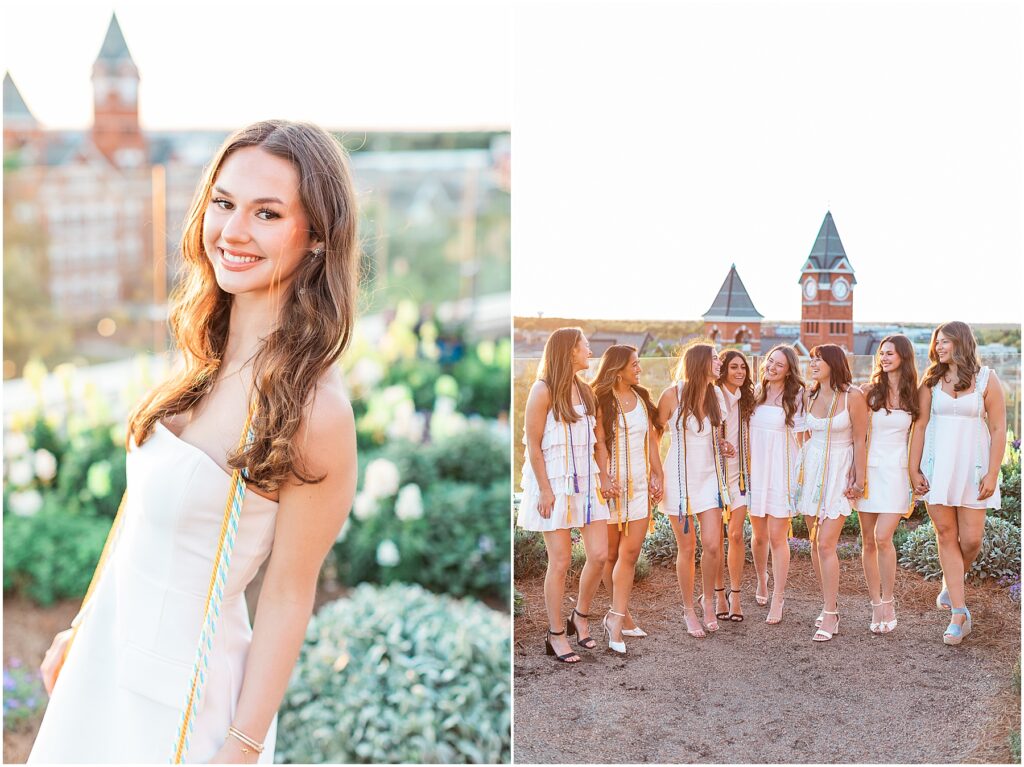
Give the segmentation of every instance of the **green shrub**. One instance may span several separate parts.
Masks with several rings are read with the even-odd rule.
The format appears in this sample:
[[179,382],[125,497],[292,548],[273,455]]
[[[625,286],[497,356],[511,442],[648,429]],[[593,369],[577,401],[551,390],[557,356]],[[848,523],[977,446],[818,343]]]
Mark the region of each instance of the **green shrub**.
[[467,413],[478,413],[483,416],[493,418],[509,411],[511,364],[511,348],[507,337],[496,344],[484,341],[469,351],[464,358],[453,366],[451,373],[459,383],[459,411]]
[[6,738],[7,732],[20,730],[27,725],[32,725],[42,713],[45,707],[47,697],[42,682],[40,673],[37,669],[25,667],[18,658],[13,658],[3,668],[3,724]]
[[792,528],[792,537],[807,539],[809,534],[805,519],[803,515],[798,515],[791,518]]
[[858,512],[854,509],[850,515],[845,518],[841,534],[860,534],[860,529]]
[[652,571],[652,565],[642,550],[636,564],[635,568],[634,583],[638,583],[648,578]]
[[1001,509],[993,510],[987,512],[991,515],[1011,522],[1019,527],[1021,523],[1021,478],[1019,466],[1011,467],[1004,465],[1002,469],[1002,484],[1000,488],[1001,502]]
[[106,516],[112,519],[115,515],[126,487],[126,452],[123,446],[114,442],[109,425],[89,428],[76,436],[64,452],[58,468],[56,491],[57,505],[66,513]]
[[480,427],[471,427],[436,444],[433,448],[433,453],[439,475],[442,479],[486,485],[499,480],[509,481],[510,469],[510,460],[508,440],[500,438],[488,429]]
[[110,518],[67,514],[57,508],[52,496],[47,498],[42,509],[35,516],[23,517],[8,514],[4,516],[3,555],[4,591],[13,590],[46,607],[59,599],[83,597],[90,581],[111,525]]
[[305,641],[280,710],[276,758],[287,763],[504,763],[510,762],[511,718],[510,631],[508,618],[471,600],[457,600],[401,583],[382,588],[364,584],[353,590],[349,597],[325,605],[309,624]]
[[[977,579],[1000,578],[1020,573],[1020,528],[1005,520],[990,515],[986,519],[981,551],[969,574]],[[919,526],[908,534],[899,552],[899,565],[919,572],[927,579],[940,578],[942,574],[937,553],[937,544],[933,525],[929,522]]]
[[525,609],[525,595],[517,589],[514,590],[514,616],[518,617],[522,615]]
[[[405,440],[396,440],[387,444],[383,449],[368,456],[368,458],[383,457],[392,461],[398,467],[402,485],[412,483],[418,485],[421,489],[429,487],[439,480],[439,474],[432,446],[418,444]],[[360,463],[363,463],[362,453],[360,453]]]
[[513,564],[515,578],[528,578],[541,576],[545,573],[547,565],[547,554],[542,532],[529,531],[516,527],[514,535]]
[[642,546],[642,554],[651,565],[669,565],[674,566],[677,552],[677,545],[670,521],[667,515],[657,513],[655,517],[655,523],[654,530],[647,535]]
[[894,531],[893,538],[893,544],[897,552],[901,550],[910,533],[910,530],[904,519],[898,525]]

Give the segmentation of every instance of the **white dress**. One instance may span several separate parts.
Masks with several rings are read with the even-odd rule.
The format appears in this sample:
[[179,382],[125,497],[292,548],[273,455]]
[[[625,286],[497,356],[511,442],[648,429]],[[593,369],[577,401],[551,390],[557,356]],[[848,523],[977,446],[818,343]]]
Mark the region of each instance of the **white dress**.
[[991,497],[983,501],[978,499],[979,483],[988,470],[991,445],[991,438],[985,418],[983,397],[989,379],[990,369],[984,366],[976,377],[975,391],[955,398],[943,391],[940,384],[932,387],[931,408],[922,461],[922,471],[928,480],[930,490],[923,498],[928,504],[986,509],[997,509],[1001,507],[999,485]]
[[[518,517],[518,526],[528,530],[545,532],[587,525],[587,499],[590,499],[590,522],[607,520],[609,516],[608,508],[601,501],[598,495],[600,476],[594,454],[596,416],[586,414],[583,403],[574,406],[581,418],[571,425],[556,420],[552,410],[548,410],[541,446],[548,479],[555,497],[554,509],[547,520],[539,514],[540,487],[531,465],[528,448],[524,448],[525,458],[521,483],[523,492]],[[523,444],[528,444],[524,433]]]
[[[720,490],[712,432],[714,428],[706,415],[701,428],[698,432],[699,423],[691,413],[685,420],[685,451],[680,450],[682,439],[678,423],[679,409],[678,403],[667,425],[670,438],[670,446],[664,462],[664,494],[661,506],[665,514],[672,516],[682,516],[687,510],[686,498],[688,490],[690,511],[694,514],[721,507],[723,503]],[[678,383],[676,387],[677,404],[680,399],[682,384]]]
[[[805,417],[810,437],[803,447],[801,457],[803,465],[803,482],[798,491],[797,512],[806,516],[833,519],[851,514],[853,508],[844,493],[849,486],[849,473],[854,461],[852,423],[848,408],[848,394],[843,394],[843,410],[833,417],[830,439],[826,439],[828,416],[819,418],[808,412]],[[827,441],[831,443],[828,452],[827,467],[825,461]]]
[[[725,386],[719,388],[723,395],[726,408],[725,419],[725,438],[736,449],[733,457],[726,459],[726,475],[728,483],[730,507],[737,509],[747,506],[748,502],[746,486],[741,494],[740,487],[740,454],[741,446],[739,437],[740,425],[740,411],[739,402],[742,394],[739,389],[734,396]],[[749,441],[749,428],[746,436]]]
[[[628,431],[628,452],[629,456],[628,473],[632,478],[632,494],[625,505],[616,501],[609,501],[609,524],[613,524],[647,518],[650,507],[648,484],[647,460],[644,447],[648,441],[649,421],[646,405],[637,397],[636,403],[633,409],[625,414]],[[622,428],[622,416],[616,417],[615,440],[622,465],[615,470],[614,462],[616,451],[612,451],[611,459],[613,463],[610,475],[618,478],[625,498],[627,474],[625,435]]]
[[908,438],[912,420],[909,412],[897,409],[887,413],[885,408],[871,412],[870,440],[867,453],[867,487],[868,497],[856,500],[857,511],[873,513],[887,513],[906,514],[910,508],[912,500],[910,480],[908,474]]
[[[231,479],[212,458],[159,424],[142,446],[131,449],[127,457],[127,501],[117,537],[91,599],[76,620],[81,624],[57,681],[28,761],[42,763],[167,763],[173,755],[183,706],[190,685],[206,599]],[[206,679],[186,760],[193,763],[207,763],[223,743],[239,698],[251,633],[244,591],[272,547],[278,504],[250,491],[246,494]],[[260,763],[273,763],[276,717],[267,735]]]
[[794,414],[792,427],[787,427],[784,407],[760,403],[756,406],[750,421],[751,467],[751,484],[748,513],[752,516],[786,518],[792,517],[797,489],[800,448],[797,441],[797,434],[806,431],[806,422],[801,399]]

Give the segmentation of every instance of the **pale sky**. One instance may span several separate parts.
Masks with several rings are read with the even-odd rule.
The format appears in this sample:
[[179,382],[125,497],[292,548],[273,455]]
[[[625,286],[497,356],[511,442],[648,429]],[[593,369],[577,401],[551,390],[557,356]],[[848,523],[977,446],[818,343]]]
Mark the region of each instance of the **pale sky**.
[[222,0],[211,2],[153,0],[6,0],[3,4],[0,63],[12,76],[32,112],[48,128],[84,128],[92,122],[91,70],[115,10],[131,54],[140,71],[140,119],[144,129],[233,128],[268,116],[313,121],[330,128],[508,128],[511,122],[511,23],[508,2],[364,2],[296,0],[285,2]]
[[611,2],[582,4],[562,1],[517,5],[514,11],[513,309],[516,314],[594,318],[697,319],[708,310],[733,261],[758,310],[769,319],[800,319],[799,272],[829,207],[857,278],[853,315],[856,322],[915,321],[1020,322],[1022,237],[1022,20],[1020,4],[1012,2]]

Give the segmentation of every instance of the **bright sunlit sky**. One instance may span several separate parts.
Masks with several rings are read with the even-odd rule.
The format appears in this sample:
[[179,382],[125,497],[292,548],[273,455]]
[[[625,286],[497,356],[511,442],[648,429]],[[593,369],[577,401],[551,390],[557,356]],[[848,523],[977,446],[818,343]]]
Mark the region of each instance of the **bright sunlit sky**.
[[233,128],[266,117],[311,120],[332,128],[428,129],[433,128],[508,128],[511,122],[509,83],[511,75],[510,12],[507,3],[451,2],[346,2],[231,0],[211,2],[153,0],[9,0],[3,4],[0,65],[9,71],[31,110],[46,128],[85,128],[92,122],[91,70],[114,10],[140,74],[140,119],[144,129]]
[[707,310],[734,261],[759,311],[768,319],[797,320],[800,314],[799,272],[829,207],[856,275],[854,318],[856,322],[917,321],[1020,322],[1022,237],[1022,21],[1020,4],[1012,2],[716,2],[704,3],[551,3],[516,6],[514,39],[513,284],[515,314],[590,318],[697,319]]

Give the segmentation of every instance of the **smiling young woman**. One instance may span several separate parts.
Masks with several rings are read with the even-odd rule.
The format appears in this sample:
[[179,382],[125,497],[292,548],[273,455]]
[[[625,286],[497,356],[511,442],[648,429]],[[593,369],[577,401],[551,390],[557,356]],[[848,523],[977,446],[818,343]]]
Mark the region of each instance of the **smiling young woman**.
[[[40,762],[273,762],[276,713],[304,638],[321,564],[349,512],[357,478],[354,422],[336,364],[352,333],[357,285],[356,200],[343,150],[327,132],[309,124],[269,121],[246,127],[228,138],[208,168],[194,198],[182,241],[184,276],[175,293],[170,321],[181,357],[177,370],[138,405],[129,420],[128,489],[83,607],[70,629],[58,634],[41,667],[51,698],[29,761]],[[254,628],[250,628],[243,590],[268,557]]]

